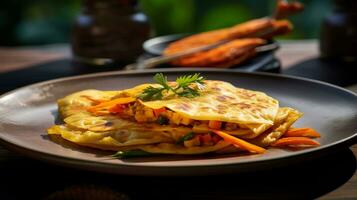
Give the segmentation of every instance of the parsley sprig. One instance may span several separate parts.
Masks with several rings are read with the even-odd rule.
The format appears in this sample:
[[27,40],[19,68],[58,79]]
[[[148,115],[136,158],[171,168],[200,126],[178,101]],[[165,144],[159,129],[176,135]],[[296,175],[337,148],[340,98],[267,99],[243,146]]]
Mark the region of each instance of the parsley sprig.
[[[192,75],[187,75],[181,76],[176,79],[176,86],[172,87],[168,84],[168,81],[166,75],[165,77],[162,73],[158,73],[154,76],[153,80],[161,86],[157,87],[150,86],[144,89],[142,93],[138,97],[144,101],[155,100],[159,100],[163,98],[164,97],[164,93],[168,93],[172,92],[172,93],[182,97],[186,97],[191,98],[198,96],[199,96],[199,90],[202,90],[204,87],[204,77],[200,76],[200,74],[196,73]],[[196,87],[193,87],[192,84],[196,84]]]

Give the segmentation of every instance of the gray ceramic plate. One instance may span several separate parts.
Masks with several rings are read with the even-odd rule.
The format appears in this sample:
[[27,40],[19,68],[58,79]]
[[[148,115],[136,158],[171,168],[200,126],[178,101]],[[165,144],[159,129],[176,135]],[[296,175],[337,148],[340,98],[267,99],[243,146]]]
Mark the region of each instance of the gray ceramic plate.
[[[194,156],[164,156],[123,160],[112,159],[108,156],[111,152],[98,151],[81,147],[57,138],[49,139],[46,133],[46,129],[55,123],[57,114],[55,100],[75,91],[91,88],[106,90],[111,90],[127,88],[145,82],[150,82],[155,71],[137,72],[113,72],[74,77],[54,80],[24,87],[0,96],[0,138],[3,144],[9,148],[34,158],[62,165],[89,170],[101,171],[111,173],[137,175],[197,175],[244,172],[270,168],[304,161],[353,144],[357,136],[357,95],[346,90],[326,83],[305,79],[271,74],[234,72],[225,70],[200,70],[202,74],[208,78],[228,81],[237,86],[249,89],[263,91],[276,98],[280,101],[282,106],[290,106],[298,109],[306,114],[296,124],[296,126],[312,127],[322,134],[322,138],[318,140],[322,145],[316,148],[294,151],[270,149],[263,155],[241,155],[233,154],[221,156],[210,155]],[[191,69],[187,71],[182,71],[174,69],[163,71],[171,79],[183,74],[191,73],[198,69]]]

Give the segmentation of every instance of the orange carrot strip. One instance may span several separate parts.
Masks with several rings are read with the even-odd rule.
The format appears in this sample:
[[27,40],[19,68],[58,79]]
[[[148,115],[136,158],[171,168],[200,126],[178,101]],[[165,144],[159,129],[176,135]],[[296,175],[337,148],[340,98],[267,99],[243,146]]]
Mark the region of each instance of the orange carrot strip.
[[290,128],[286,133],[285,131],[284,137],[304,137],[317,138],[321,137],[320,134],[313,129],[311,128]]
[[270,145],[274,147],[293,146],[319,146],[320,144],[320,143],[316,141],[311,139],[312,138],[302,137],[284,137],[286,138],[281,138],[274,143]]
[[108,107],[110,107],[114,106],[118,104],[126,104],[132,102],[136,100],[136,98],[130,97],[126,97],[122,98],[119,98],[105,102],[103,102],[97,105],[93,106],[92,106],[86,109],[90,112],[95,112],[96,110]]
[[239,147],[240,148],[248,151],[254,153],[258,153],[260,154],[265,152],[265,149],[263,148],[250,143],[243,140],[230,135],[222,131],[214,130],[210,130],[215,133],[221,137],[227,142],[231,143],[232,144]]
[[211,120],[210,120],[208,124],[208,127],[214,129],[220,129],[222,124],[222,122],[221,121]]
[[158,109],[154,109],[154,115],[157,117],[162,113],[166,111],[166,108],[164,107]]
[[81,95],[81,97],[85,98],[95,103],[96,104],[98,104],[103,102],[106,100],[95,99],[89,96],[85,95]]
[[127,107],[127,104],[116,104],[116,105],[109,107],[108,110],[110,113],[120,113],[124,111]]

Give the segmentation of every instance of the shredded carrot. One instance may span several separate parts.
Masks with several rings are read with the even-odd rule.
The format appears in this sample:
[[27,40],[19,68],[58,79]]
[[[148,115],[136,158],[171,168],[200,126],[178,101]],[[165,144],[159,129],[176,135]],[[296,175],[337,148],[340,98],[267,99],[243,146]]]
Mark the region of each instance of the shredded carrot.
[[104,102],[101,102],[100,104],[93,106],[92,106],[86,109],[90,112],[94,112],[101,109],[105,108],[109,108],[118,104],[126,104],[135,101],[136,99],[132,97],[126,97],[122,98],[119,98],[112,100]]
[[203,144],[209,144],[213,142],[212,140],[212,136],[209,134],[201,134],[203,135],[199,135],[200,142]]
[[317,138],[321,137],[320,134],[313,129],[311,128],[290,128],[286,133],[285,131],[284,137],[304,137]]
[[113,106],[108,108],[108,111],[111,113],[120,113],[124,111],[127,107],[127,104],[117,104]]
[[240,148],[248,151],[254,153],[258,153],[260,154],[265,152],[265,149],[263,148],[250,143],[243,140],[230,135],[222,131],[214,130],[210,130],[215,133],[221,137],[227,142],[228,142]]
[[221,121],[211,120],[210,120],[208,124],[208,127],[214,129],[220,129],[222,125],[222,122]]
[[284,137],[286,138],[281,138],[274,143],[270,145],[276,147],[291,146],[295,147],[312,146],[319,146],[320,144],[320,143],[316,141],[311,139],[312,138],[302,137]]
[[106,100],[96,99],[95,99],[89,96],[85,95],[81,95],[81,97],[85,98],[91,101],[96,104],[98,104],[103,102]]
[[166,108],[164,107],[158,109],[154,109],[154,115],[157,117],[162,113],[166,111]]

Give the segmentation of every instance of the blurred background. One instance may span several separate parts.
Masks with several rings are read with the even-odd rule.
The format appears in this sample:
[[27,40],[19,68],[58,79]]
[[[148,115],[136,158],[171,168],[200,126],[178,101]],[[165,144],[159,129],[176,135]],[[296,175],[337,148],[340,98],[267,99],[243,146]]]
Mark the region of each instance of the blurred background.
[[[139,0],[138,8],[148,16],[151,23],[151,36],[165,35],[173,33],[194,32],[204,31],[229,26],[251,19],[265,16],[272,13],[275,5],[275,0],[171,0]],[[81,11],[82,0],[13,0],[9,1],[2,1],[0,9],[0,46],[34,45],[58,43],[65,43],[70,41],[72,26],[75,19]],[[322,20],[327,14],[331,12],[332,7],[331,0],[302,0],[306,8],[303,13],[290,17],[295,27],[293,33],[283,37],[290,39],[310,39],[319,37],[319,28]]]

